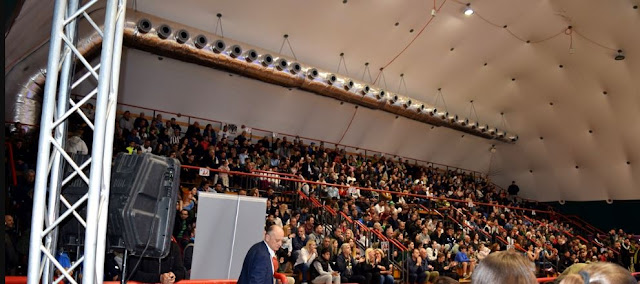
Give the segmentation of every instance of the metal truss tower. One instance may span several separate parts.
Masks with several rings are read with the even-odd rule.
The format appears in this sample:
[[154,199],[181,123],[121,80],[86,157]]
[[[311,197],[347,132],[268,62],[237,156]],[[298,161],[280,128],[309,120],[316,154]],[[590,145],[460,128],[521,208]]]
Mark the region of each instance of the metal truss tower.
[[[118,85],[126,7],[126,0],[106,0],[104,23],[101,29],[86,12],[93,6],[98,6],[98,0],[83,1],[75,0],[55,0],[52,27],[43,100],[33,201],[33,211],[29,249],[28,284],[57,283],[63,280],[76,284],[76,280],[68,272],[82,268],[82,283],[102,283],[112,156]],[[75,218],[86,228],[83,254],[68,270],[64,269],[56,259],[59,226],[66,218]],[[79,166],[65,151],[68,119],[74,112],[78,114],[93,131],[93,141],[89,160]],[[101,58],[93,67],[77,48],[77,22],[83,18],[102,36]],[[76,202],[72,204],[61,194],[61,189],[75,177],[81,178],[88,185],[88,191]],[[88,78],[97,81],[97,87],[77,100],[70,97],[70,92]],[[95,99],[95,118],[92,122],[83,112],[82,106],[90,99]],[[86,74],[73,81],[75,61],[84,66],[87,70]],[[71,175],[64,177],[64,164],[70,165],[74,170]],[[56,269],[60,270],[63,276],[55,279],[53,275]],[[80,214],[78,208],[86,205],[86,215]],[[85,174],[87,166],[90,172]],[[86,2],[82,7],[79,2]]]

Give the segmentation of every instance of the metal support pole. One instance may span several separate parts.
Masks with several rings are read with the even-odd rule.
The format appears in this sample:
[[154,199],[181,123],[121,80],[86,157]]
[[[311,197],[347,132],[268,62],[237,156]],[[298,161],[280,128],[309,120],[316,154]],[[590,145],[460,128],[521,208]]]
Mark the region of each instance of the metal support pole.
[[[88,227],[85,232],[86,246],[70,270],[75,269],[83,265],[84,283],[102,282],[108,206],[109,184],[114,126],[123,31],[126,8],[126,0],[106,0],[105,22],[102,29],[94,24],[87,11],[97,0],[89,1],[79,8],[79,0],[56,0],[54,9],[41,122],[38,150],[39,156],[36,167],[36,180],[34,188],[34,200],[29,252],[28,283],[57,283],[63,280],[69,283],[77,284],[75,280],[56,259],[58,244],[58,227],[67,218],[77,218],[80,223]],[[65,152],[68,118],[76,111],[94,131],[89,175]],[[77,25],[82,17],[103,37],[100,61],[93,67],[88,65],[88,61],[75,45]],[[70,98],[71,89],[77,87],[87,76],[72,82],[75,59],[82,63],[97,82],[98,87],[84,96]],[[66,202],[62,188],[71,178],[63,176],[66,164],[73,169],[72,173],[88,185],[88,192],[73,204]],[[97,94],[96,113],[94,122],[88,120],[80,107]],[[82,207],[87,200],[86,222],[76,210]],[[60,270],[64,278],[53,280],[54,270]],[[65,206],[60,209],[61,201],[65,201]],[[69,104],[74,105],[69,110]]]

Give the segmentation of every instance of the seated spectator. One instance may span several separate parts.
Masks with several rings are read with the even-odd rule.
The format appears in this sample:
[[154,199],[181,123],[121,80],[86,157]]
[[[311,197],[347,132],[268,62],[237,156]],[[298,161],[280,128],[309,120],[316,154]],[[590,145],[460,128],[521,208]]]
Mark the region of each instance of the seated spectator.
[[315,240],[308,240],[306,246],[300,250],[300,252],[296,261],[294,264],[294,269],[302,274],[302,283],[308,283],[308,277],[307,273],[317,256],[317,248]]
[[393,284],[394,282],[393,274],[393,270],[391,265],[388,259],[384,253],[381,249],[375,249],[375,255],[378,272],[380,275],[380,284]]
[[87,155],[88,153],[88,148],[86,144],[82,139],[83,132],[82,128],[77,130],[72,132],[70,137],[68,138],[65,146],[65,150],[69,153],[72,154],[76,154]]
[[316,259],[313,263],[310,273],[310,278],[312,279],[312,283],[317,284],[341,284],[341,276],[337,271],[333,271],[329,262],[331,255],[330,250],[326,249],[321,249],[321,257]]
[[465,278],[469,278],[473,271],[474,270],[475,262],[469,259],[467,255],[467,247],[463,245],[463,246],[460,247],[460,251],[455,255],[455,261],[460,264],[463,270],[463,277]]
[[449,262],[446,258],[445,254],[442,253],[438,255],[437,260],[433,265],[434,267],[434,271],[438,272],[440,276],[446,276],[451,277],[457,279],[458,277],[456,270],[455,272],[455,268],[458,264],[457,262],[453,261]]
[[426,274],[422,267],[422,261],[423,261],[421,257],[418,249],[413,249],[411,256],[407,261],[407,266],[409,283],[414,284],[421,284],[425,282],[427,278]]
[[429,264],[428,255],[427,250],[424,248],[419,248],[419,253],[420,257],[422,260],[422,271],[424,271],[426,278],[429,282],[433,282],[439,275],[439,272],[435,270],[433,266]]
[[353,257],[351,247],[349,243],[342,244],[340,254],[336,258],[336,271],[340,273],[341,282],[346,283],[353,283],[353,282],[362,284],[369,283],[364,275],[360,274],[359,264],[364,262],[364,257],[357,260]]
[[532,262],[525,258],[522,254],[511,251],[502,251],[500,252],[492,253],[482,261],[473,273],[471,280],[471,284],[494,284],[498,283],[521,284],[536,284],[537,282],[534,272],[535,272],[535,268]]

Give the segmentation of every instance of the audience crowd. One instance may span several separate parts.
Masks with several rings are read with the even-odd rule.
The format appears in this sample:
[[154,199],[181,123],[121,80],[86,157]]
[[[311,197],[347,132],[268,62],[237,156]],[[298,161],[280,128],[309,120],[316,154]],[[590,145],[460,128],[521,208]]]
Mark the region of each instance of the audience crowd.
[[[210,176],[202,177],[197,169],[183,168],[181,172],[181,188],[173,234],[184,255],[184,266],[188,278],[196,230],[195,225],[199,191],[268,197],[266,222],[282,226],[285,232],[282,248],[278,252],[280,272],[297,272],[301,282],[326,283],[354,282],[361,283],[393,283],[395,269],[411,283],[435,283],[438,278],[468,278],[480,271],[485,261],[496,252],[505,250],[518,255],[534,265],[538,277],[559,273],[575,263],[612,262],[632,271],[640,271],[640,245],[637,239],[622,230],[613,230],[606,236],[597,235],[588,237],[585,230],[541,212],[547,210],[541,205],[518,198],[514,181],[508,192],[494,186],[486,177],[411,163],[400,158],[347,153],[344,149],[327,147],[322,143],[306,143],[300,138],[253,138],[249,128],[243,126],[235,132],[225,127],[217,131],[209,124],[202,128],[197,121],[184,128],[173,118],[166,121],[160,114],[148,121],[143,112],[136,119],[127,111],[116,121],[114,153],[125,152],[131,154],[151,153],[176,158],[184,165],[212,169]],[[5,215],[5,256],[8,275],[24,273],[28,246],[28,235],[35,171],[35,139],[30,139],[19,128],[10,134],[16,168],[24,173],[17,186],[8,186],[7,197],[9,215]],[[92,143],[81,126],[69,133],[74,142],[66,147],[67,152],[85,154]],[[348,217],[344,218],[326,218],[326,211],[301,202],[297,195],[291,199],[284,192],[299,192]],[[393,241],[383,245],[380,239],[372,240],[370,229]],[[296,179],[300,182],[280,181],[280,176]],[[394,241],[403,245],[407,250],[394,249]],[[256,173],[250,177],[232,172]],[[357,227],[346,218],[362,224]]]

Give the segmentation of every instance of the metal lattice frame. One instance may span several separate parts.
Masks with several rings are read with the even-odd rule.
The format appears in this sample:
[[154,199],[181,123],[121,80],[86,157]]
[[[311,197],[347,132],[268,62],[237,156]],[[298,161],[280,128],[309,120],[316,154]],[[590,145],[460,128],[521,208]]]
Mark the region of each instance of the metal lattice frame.
[[[123,29],[125,20],[126,0],[106,0],[105,19],[102,31],[86,11],[99,1],[91,0],[79,8],[79,0],[56,0],[54,7],[52,28],[43,101],[35,185],[33,197],[33,213],[31,230],[28,275],[28,283],[58,283],[63,280],[76,284],[75,280],[68,272],[82,266],[83,283],[102,283],[111,169],[113,137],[115,121],[118,84],[122,46]],[[57,250],[58,226],[67,218],[76,218],[86,229],[83,255],[66,271],[55,258]],[[65,151],[68,116],[77,112],[93,131],[93,140],[91,158],[81,165],[77,165]],[[77,22],[82,18],[89,22],[102,38],[102,48],[99,62],[92,67],[76,47]],[[63,186],[70,182],[76,176],[81,178],[88,186],[88,192],[74,204],[70,204],[60,193]],[[97,87],[76,102],[69,96],[70,92],[88,78],[92,78],[97,81]],[[90,120],[83,112],[81,108],[88,100],[96,99],[94,122]],[[85,75],[72,82],[75,59],[88,70]],[[63,167],[66,162],[75,170],[69,177],[63,177]],[[85,201],[87,210],[84,218],[76,211]],[[64,277],[53,279],[53,271],[59,269]],[[91,167],[88,176],[82,171],[87,167]]]

